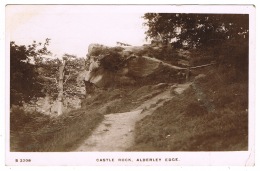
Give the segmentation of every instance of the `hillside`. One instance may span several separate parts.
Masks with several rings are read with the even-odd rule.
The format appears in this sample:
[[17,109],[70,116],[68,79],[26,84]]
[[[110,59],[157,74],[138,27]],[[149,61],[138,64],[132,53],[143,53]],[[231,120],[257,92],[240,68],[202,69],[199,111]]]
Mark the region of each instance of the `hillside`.
[[[154,49],[136,48],[129,54],[129,48],[125,50],[119,48],[104,50],[102,45],[97,48],[94,54],[89,51],[89,65],[86,70],[76,81],[90,82],[89,87],[85,87],[87,95],[85,99],[81,101],[81,108],[67,112],[60,116],[54,117],[37,112],[25,112],[19,108],[12,108],[11,115],[11,151],[233,151],[248,150],[248,77],[247,66],[239,61],[234,61],[232,57],[243,53],[234,49],[234,54],[225,58],[219,56],[212,58],[213,49],[188,51],[180,50],[174,52],[175,56],[174,61],[168,62],[169,58],[163,58],[159,54],[166,54],[159,48],[160,53]],[[188,60],[192,65],[188,79],[185,64]],[[100,64],[106,66],[110,68],[99,68]],[[156,53],[158,54],[151,57],[147,56]],[[96,58],[102,60],[97,62]],[[194,67],[204,65],[200,68]],[[222,50],[225,55],[226,51]],[[210,62],[214,59],[214,63]]]
[[248,150],[248,85],[246,81],[237,80],[233,74],[234,73],[219,71],[216,67],[201,71],[205,76],[194,80],[190,88],[182,94],[168,102],[163,106],[157,109],[153,114],[142,119],[136,124],[135,145],[128,149],[131,151],[233,151]]

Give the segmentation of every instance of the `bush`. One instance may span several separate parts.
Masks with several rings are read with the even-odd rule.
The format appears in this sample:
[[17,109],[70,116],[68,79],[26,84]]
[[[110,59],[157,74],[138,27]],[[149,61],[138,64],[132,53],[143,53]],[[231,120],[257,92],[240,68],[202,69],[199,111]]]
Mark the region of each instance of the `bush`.
[[102,57],[101,61],[100,59],[100,64],[106,69],[110,71],[114,72],[118,70],[120,66],[123,61],[123,59],[116,49],[112,48],[110,49],[109,49],[102,51],[101,55]]
[[124,59],[123,58],[120,53],[122,52],[123,48],[121,47],[116,47],[110,48],[102,46],[98,47],[95,47],[95,49],[91,49],[93,50],[87,55],[92,56],[93,56],[99,60],[102,67],[110,71],[114,72],[118,70]]
[[225,65],[234,66],[236,70],[240,73],[247,73],[248,71],[249,50],[248,47],[249,49],[248,41],[242,39],[238,41],[227,41],[217,46],[217,47],[214,53],[217,59],[217,61],[219,64],[220,65]]

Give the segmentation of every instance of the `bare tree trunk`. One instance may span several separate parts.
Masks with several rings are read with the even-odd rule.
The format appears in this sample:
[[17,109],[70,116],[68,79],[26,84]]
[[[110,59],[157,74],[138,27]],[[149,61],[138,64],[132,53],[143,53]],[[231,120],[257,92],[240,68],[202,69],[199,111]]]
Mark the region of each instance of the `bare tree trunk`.
[[58,88],[58,97],[57,101],[58,100],[57,104],[58,106],[58,111],[57,109],[58,116],[62,114],[63,112],[63,93],[64,89],[63,85],[64,81],[64,71],[66,62],[67,61],[63,60],[61,66],[59,68],[59,73]]

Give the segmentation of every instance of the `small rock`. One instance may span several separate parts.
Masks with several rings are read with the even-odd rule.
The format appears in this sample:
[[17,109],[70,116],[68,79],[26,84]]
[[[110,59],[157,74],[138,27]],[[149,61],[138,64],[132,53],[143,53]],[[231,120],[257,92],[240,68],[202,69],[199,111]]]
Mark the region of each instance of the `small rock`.
[[166,83],[160,83],[156,85],[155,88],[158,89],[162,89],[168,86],[168,84]]
[[205,77],[207,76],[204,74],[200,74],[198,75],[193,79],[197,80]]
[[178,87],[180,88],[175,88],[174,90],[175,94],[179,95],[183,93],[183,92],[187,89],[183,88]]
[[175,84],[171,86],[170,89],[171,94],[178,94],[175,90],[178,86],[179,85]]
[[171,86],[171,89],[174,89],[178,87],[178,84],[175,84]]

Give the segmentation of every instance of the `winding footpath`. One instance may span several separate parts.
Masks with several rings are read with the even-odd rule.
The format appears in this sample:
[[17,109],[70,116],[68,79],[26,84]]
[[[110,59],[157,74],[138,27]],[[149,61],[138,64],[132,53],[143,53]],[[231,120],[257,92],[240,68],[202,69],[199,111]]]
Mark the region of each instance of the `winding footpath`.
[[[166,102],[172,99],[175,96],[171,92],[171,88],[166,89],[166,90],[152,98],[146,101],[138,107],[131,112],[119,113],[114,113],[106,115],[104,119],[96,129],[92,133],[76,150],[77,152],[84,151],[125,151],[134,144],[134,135],[135,123],[146,116],[151,114],[158,108],[162,106]],[[177,86],[174,90],[177,94],[181,94],[183,91],[189,87],[191,83],[187,83],[185,84],[181,84]]]

